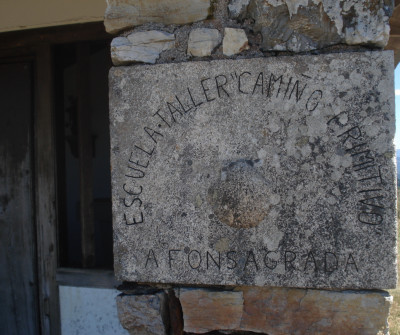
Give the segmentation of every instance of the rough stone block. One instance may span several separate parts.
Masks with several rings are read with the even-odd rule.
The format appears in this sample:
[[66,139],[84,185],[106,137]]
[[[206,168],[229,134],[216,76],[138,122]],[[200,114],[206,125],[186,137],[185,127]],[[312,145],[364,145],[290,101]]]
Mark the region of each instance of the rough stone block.
[[340,292],[330,291],[274,288],[247,288],[242,290],[244,298],[244,307],[240,330],[258,332],[268,334],[349,334],[376,335],[381,331],[383,335],[388,333],[388,325],[387,320],[392,298],[387,292],[347,291]]
[[187,53],[190,55],[199,57],[210,56],[212,52],[221,42],[221,35],[217,29],[200,28],[194,29],[190,32],[189,36],[188,45],[188,49]]
[[371,0],[340,0],[319,0],[313,1],[299,0],[252,0],[245,10],[240,6],[241,13],[237,14],[240,1],[234,0],[230,3],[233,9],[231,16],[235,18],[238,14],[255,20],[254,30],[262,33],[263,39],[262,46],[264,50],[288,50],[296,52],[318,49],[331,45],[342,43],[351,45],[362,44],[384,47],[388,43],[390,29],[389,21],[393,8],[392,1]]
[[203,333],[213,330],[239,330],[243,310],[243,296],[242,292],[219,291],[204,289],[177,289],[177,296],[180,301],[182,307],[184,323],[184,332]]
[[177,64],[147,65],[113,68],[110,73],[110,113],[115,269],[118,279],[125,281],[219,285],[273,286],[353,289],[380,289],[396,287],[396,189],[395,180],[393,60],[391,52],[366,52],[322,55],[194,62]]
[[138,32],[130,34],[126,37],[120,37],[114,38],[111,44],[111,57],[114,65],[120,65],[129,64],[135,62],[141,62],[154,64],[158,58],[161,52],[168,50],[174,47],[175,41],[175,35],[165,32],[152,30],[150,31]]
[[137,0],[109,0],[105,15],[104,23],[107,32],[112,33],[135,26],[151,22],[169,24],[186,24],[206,19],[209,14],[210,8],[210,0],[193,0],[189,1],[183,0],[147,0],[143,1]]
[[245,50],[249,49],[248,40],[245,31],[242,29],[229,28],[225,28],[223,43],[223,54],[227,56],[231,56],[239,53]]
[[133,335],[165,335],[166,332],[163,320],[163,315],[165,314],[166,304],[166,300],[165,293],[161,292],[156,294],[142,295],[121,295],[117,297],[117,302],[118,316],[122,326],[126,329]]
[[229,291],[215,292],[211,290],[202,289],[182,290],[178,296],[181,302],[184,318],[185,332],[204,333],[214,331],[249,331],[257,333],[276,335],[277,334],[356,334],[365,335],[388,334],[387,320],[392,298],[387,292],[349,291],[327,291],[304,289],[276,288],[248,288],[237,288],[235,292]]

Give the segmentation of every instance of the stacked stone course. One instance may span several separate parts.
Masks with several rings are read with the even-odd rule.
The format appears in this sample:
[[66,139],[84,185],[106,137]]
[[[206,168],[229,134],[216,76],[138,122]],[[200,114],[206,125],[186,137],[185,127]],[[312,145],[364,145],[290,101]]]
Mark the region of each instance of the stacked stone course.
[[130,290],[124,287],[125,293],[117,297],[118,314],[122,325],[133,335],[185,334],[203,334],[218,330],[224,334],[334,334],[388,334],[387,319],[392,298],[386,291],[332,291],[305,289],[241,287],[229,288],[180,288],[160,290],[154,293],[144,293],[143,288]]
[[211,0],[203,0],[185,1],[181,0],[155,1],[110,1],[105,16],[105,25],[108,32],[121,34],[112,43],[112,58],[115,65],[124,65],[139,62],[152,64],[195,60],[199,57],[209,57],[206,59],[218,59],[230,57],[250,57],[274,55],[278,52],[291,53],[318,51],[328,47],[337,46],[334,50],[342,50],[352,46],[374,48],[382,48],[387,44],[390,30],[389,19],[393,9],[392,1],[353,1],[315,0],[311,1],[277,0],[272,1],[260,0]]

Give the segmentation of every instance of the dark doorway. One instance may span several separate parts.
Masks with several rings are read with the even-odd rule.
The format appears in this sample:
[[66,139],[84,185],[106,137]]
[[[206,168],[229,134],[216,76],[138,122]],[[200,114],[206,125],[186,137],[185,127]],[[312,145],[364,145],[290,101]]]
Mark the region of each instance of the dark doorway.
[[109,48],[109,41],[100,40],[75,43],[61,44],[54,47],[56,120],[58,182],[59,266],[70,268],[83,268],[112,269],[113,262],[112,243],[111,194],[109,127],[108,108],[108,73],[111,63]]

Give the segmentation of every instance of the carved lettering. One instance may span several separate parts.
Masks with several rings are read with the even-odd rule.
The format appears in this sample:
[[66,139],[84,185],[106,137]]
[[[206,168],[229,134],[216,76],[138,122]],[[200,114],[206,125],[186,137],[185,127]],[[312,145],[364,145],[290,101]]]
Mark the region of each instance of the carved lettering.
[[322,99],[323,93],[321,90],[315,90],[310,96],[307,101],[306,105],[306,109],[310,112],[313,112],[318,106],[321,99]]
[[325,273],[331,273],[338,269],[338,260],[336,254],[331,252],[325,252],[324,263],[324,269]]
[[233,265],[232,266],[228,264],[227,267],[227,268],[231,270],[236,268],[237,266],[237,262],[230,256],[236,254],[236,251],[230,251],[228,252],[227,252],[226,256],[229,262],[233,263]]
[[365,198],[360,200],[360,203],[365,205],[368,206],[376,208],[382,209],[386,208],[381,204],[380,200],[383,199],[383,196],[375,196],[373,197]]
[[363,182],[368,181],[374,180],[382,184],[383,182],[382,176],[381,173],[380,167],[377,167],[377,174],[373,174],[369,176],[367,176],[358,180],[359,181]]
[[268,257],[269,254],[273,252],[271,251],[269,251],[265,253],[264,258],[264,264],[267,268],[271,270],[275,269],[278,263],[278,262]]
[[352,254],[350,253],[347,260],[345,268],[345,271],[348,271],[348,267],[350,266],[354,267],[357,272],[358,272],[358,268],[354,258]]
[[283,76],[275,77],[275,75],[271,73],[271,75],[269,81],[267,93],[268,98],[269,97],[271,97],[272,92],[275,87],[276,86],[274,86],[277,81],[279,81],[279,86],[276,95],[276,97],[278,97],[280,92],[281,87],[283,79]]
[[[288,99],[290,100],[294,92],[295,90],[296,92],[295,94],[296,102],[299,102],[307,86],[307,84],[306,83],[300,91],[299,84],[300,84],[298,80],[296,80],[295,84],[294,84]],[[319,101],[318,101],[314,109],[310,111],[316,110],[315,109],[318,105]],[[321,92],[321,98],[322,96],[322,90]],[[307,104],[309,102],[308,100]]]
[[144,171],[141,170],[137,168],[133,167],[129,165],[128,164],[128,168],[134,171],[133,173],[132,171],[130,175],[126,175],[127,177],[134,178],[144,178],[145,174]]
[[152,156],[155,149],[154,147],[150,152],[136,145],[135,146],[135,147],[145,153],[149,156]]
[[[192,269],[198,269],[200,266],[202,262],[202,258],[200,252],[196,250],[191,250],[188,254],[187,258],[189,264]],[[197,259],[197,266],[196,263],[196,257]],[[192,262],[195,264],[194,266],[192,263]]]
[[138,186],[140,187],[140,191],[138,192],[134,192],[133,190],[129,190],[129,192],[126,188],[126,184],[124,184],[123,187],[123,189],[127,194],[132,195],[134,196],[139,195],[142,193],[143,189],[143,187],[142,186]]
[[377,225],[381,224],[383,220],[383,216],[381,214],[374,212],[368,212],[362,211],[358,216],[359,221],[362,223],[370,225]]
[[126,199],[125,197],[124,199],[124,203],[125,207],[130,207],[136,202],[140,203],[139,204],[139,208],[141,208],[142,204],[142,200],[141,202],[140,198],[136,198],[132,199],[131,203],[129,204],[127,204]]
[[[227,79],[225,75],[219,75],[215,77],[216,85],[219,99],[220,97],[221,99],[221,92],[224,92],[227,97],[230,97],[229,93],[228,93],[224,87],[227,83]],[[219,81],[219,79],[220,78],[223,80]]]
[[258,76],[252,92],[252,95],[254,95],[257,89],[257,88],[261,88],[261,94],[264,95],[264,76],[262,71]]
[[318,269],[317,264],[314,256],[312,252],[310,251],[307,256],[306,262],[305,264],[304,271],[306,271],[309,264],[313,265],[316,272]]
[[360,127],[356,126],[353,127],[339,135],[337,136],[339,137],[346,136],[341,140],[343,141],[342,144],[344,145],[350,138],[353,139],[357,139],[361,137],[362,135],[362,133]]
[[208,93],[206,93],[210,90],[209,88],[204,86],[205,82],[211,79],[212,78],[208,78],[201,80],[201,87],[202,85],[204,95],[208,103],[209,102],[210,102],[216,99],[215,97],[213,98],[209,97]]
[[197,107],[201,106],[204,102],[202,102],[196,103],[191,92],[189,88],[187,88],[187,90],[189,94],[191,101],[193,105],[193,107],[197,108]]
[[168,252],[169,267],[172,268],[172,261],[176,259],[174,258],[173,257],[173,253],[179,252],[182,250],[178,249],[170,249]]
[[221,255],[219,251],[218,254],[218,262],[214,259],[212,255],[207,251],[206,254],[206,262],[207,270],[209,267],[209,260],[210,258],[213,262],[218,268],[219,269],[221,269]]
[[[147,135],[156,143],[157,143],[156,137],[153,135],[157,135],[162,137],[164,136],[160,133],[148,127],[144,127],[144,129]],[[146,166],[145,166],[146,168],[148,167]]]
[[140,212],[140,218],[138,222],[135,217],[132,217],[132,221],[129,221],[125,213],[124,214],[124,223],[127,225],[134,225],[144,223],[144,221],[143,212]]
[[238,82],[238,88],[239,92],[245,94],[249,94],[249,92],[246,92],[242,90],[242,76],[247,75],[251,75],[251,73],[246,71],[244,72],[239,75]]
[[[364,150],[364,151],[351,154],[352,158],[353,156],[353,167],[356,168],[361,167],[359,166],[371,165],[375,160],[373,156],[371,156],[371,152],[368,148],[368,150]],[[355,160],[357,161],[354,162],[354,159]]]
[[256,261],[255,256],[253,252],[253,251],[250,250],[248,253],[248,255],[244,266],[244,270],[245,270],[247,266],[251,263],[253,263],[257,271],[258,271],[258,265]]
[[188,107],[186,110],[183,104],[179,98],[177,97],[179,96],[175,96],[176,99],[182,109],[183,113],[185,114],[191,111],[192,109],[193,111],[193,106],[191,107],[188,106]]
[[170,113],[171,117],[173,121],[173,122],[177,122],[174,116],[174,114],[178,113],[178,114],[182,116],[183,115],[182,112],[171,103],[167,102],[167,106]]
[[132,151],[130,157],[128,161],[133,164],[135,164],[140,167],[147,168],[149,164],[149,159],[146,164],[147,165],[142,165],[139,161],[139,160],[136,161],[132,160],[133,153]]
[[295,253],[291,251],[285,251],[284,258],[285,256],[284,262],[285,260],[285,270],[288,271],[296,268],[294,266],[292,263],[295,261],[296,257],[296,253]]
[[155,263],[156,267],[158,267],[158,263],[155,255],[153,250],[151,249],[150,249],[146,259],[145,267],[146,269],[149,261],[153,261]]
[[285,90],[284,98],[286,98],[288,92],[293,78],[291,77],[290,76],[289,81],[287,85],[286,92]]
[[172,127],[171,126],[161,114],[158,112],[162,111],[160,109],[152,116],[156,116],[156,115],[160,118],[163,123],[165,123],[168,127]]

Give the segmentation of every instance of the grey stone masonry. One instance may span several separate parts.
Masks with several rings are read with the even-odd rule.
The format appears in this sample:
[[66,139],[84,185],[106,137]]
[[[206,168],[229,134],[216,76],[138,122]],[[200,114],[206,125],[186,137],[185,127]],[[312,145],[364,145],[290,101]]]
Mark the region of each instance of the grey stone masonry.
[[[393,2],[389,0],[292,0],[254,0],[246,7],[242,5],[240,15],[254,20],[254,30],[261,32],[263,37],[262,48],[266,50],[288,50],[296,52],[318,49],[331,45],[343,43],[349,45],[374,45],[378,47],[384,47],[388,42],[390,30],[389,21],[393,8]],[[230,15],[237,16],[238,3]]]
[[113,68],[110,73],[110,113],[115,272],[120,280],[147,283],[164,283],[222,285],[286,286],[293,287],[373,289],[393,288],[396,284],[396,197],[393,137],[394,129],[393,57],[391,51],[209,61],[174,64],[146,65]]

